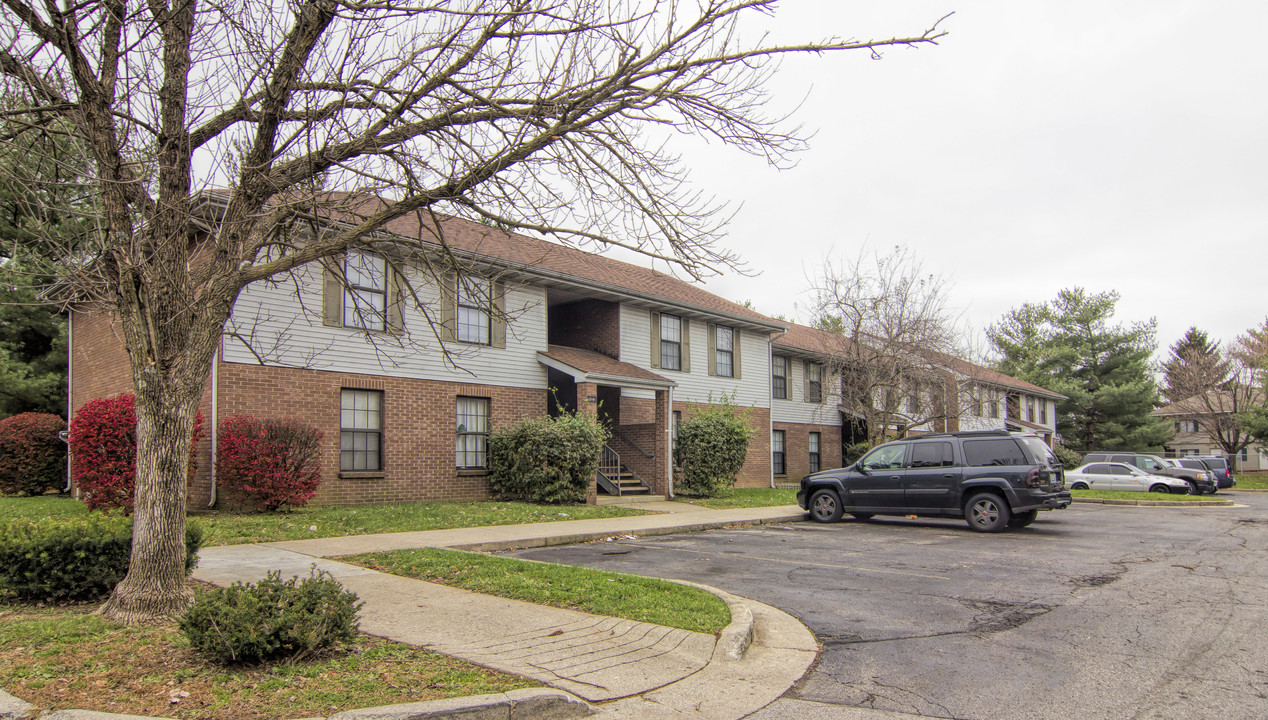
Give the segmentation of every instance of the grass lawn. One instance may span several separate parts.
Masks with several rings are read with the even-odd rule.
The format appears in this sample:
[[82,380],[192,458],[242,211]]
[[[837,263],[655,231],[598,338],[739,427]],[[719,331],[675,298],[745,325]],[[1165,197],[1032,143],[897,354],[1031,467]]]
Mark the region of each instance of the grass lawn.
[[420,579],[482,593],[556,607],[622,618],[712,634],[730,623],[729,608],[721,599],[703,590],[658,579],[603,571],[580,567],[537,562],[451,550],[425,548],[350,556],[339,559],[396,575]]
[[796,504],[796,488],[731,488],[723,491],[719,497],[713,498],[696,498],[684,496],[677,496],[678,501],[715,509],[722,509],[746,507],[764,507]]
[[[215,512],[194,515],[206,530],[206,545],[222,545],[408,531],[518,524],[648,514],[644,511],[610,506],[551,506],[512,502],[485,501],[481,502],[449,502],[385,505],[308,507],[281,513],[243,514]],[[0,522],[19,517],[37,518],[69,516],[88,512],[83,504],[69,497],[0,497]]]
[[275,719],[320,716],[354,708],[501,692],[540,685],[530,680],[491,671],[428,651],[364,635],[350,651],[296,664],[282,663],[257,667],[225,668],[205,661],[193,653],[174,623],[121,626],[89,614],[97,605],[45,608],[0,604],[0,688],[44,710],[76,708],[105,712],[193,720]]
[[1237,480],[1237,484],[1233,489],[1268,489],[1268,472],[1241,472],[1234,474]]
[[1187,495],[1126,491],[1080,490],[1072,490],[1071,494],[1075,499],[1084,498],[1130,500],[1143,501],[1169,501],[1194,502],[1208,500],[1228,500],[1217,495]]

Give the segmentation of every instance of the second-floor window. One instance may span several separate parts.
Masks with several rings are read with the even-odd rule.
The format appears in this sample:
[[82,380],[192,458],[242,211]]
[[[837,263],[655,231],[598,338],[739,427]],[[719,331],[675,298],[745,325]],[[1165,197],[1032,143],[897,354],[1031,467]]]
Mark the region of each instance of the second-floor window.
[[787,390],[788,358],[781,356],[773,356],[772,361],[772,396],[777,399],[787,399]]
[[1039,422],[1042,424],[1047,424],[1048,420],[1048,400],[1038,400],[1039,410]]
[[822,367],[819,363],[811,362],[806,362],[806,369],[807,378],[806,387],[806,402],[817,403],[822,402]]
[[728,326],[715,326],[715,375],[725,377],[734,377],[734,330]]
[[988,407],[988,416],[993,419],[998,419],[1000,416],[1000,405],[997,391],[993,390],[989,390]]
[[1036,419],[1036,414],[1035,399],[1028,397],[1026,400],[1027,421],[1033,423]]
[[384,258],[373,253],[349,252],[346,257],[344,267],[346,281],[343,306],[343,326],[383,331],[386,326],[387,292],[387,266]]
[[490,281],[484,278],[466,276],[458,279],[455,306],[457,318],[457,332],[456,337],[457,341],[486,345],[491,344],[491,324],[492,290]]
[[660,367],[669,370],[682,370],[682,319],[678,316],[662,313],[660,317]]
[[975,417],[981,417],[983,413],[982,390],[981,386],[972,386],[970,389],[970,414]]

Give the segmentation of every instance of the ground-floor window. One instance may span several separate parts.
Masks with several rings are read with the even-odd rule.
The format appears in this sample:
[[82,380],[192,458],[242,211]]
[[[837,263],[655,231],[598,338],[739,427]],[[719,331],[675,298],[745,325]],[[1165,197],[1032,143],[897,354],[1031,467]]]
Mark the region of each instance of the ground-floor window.
[[345,389],[341,391],[340,436],[340,470],[345,471],[379,471],[383,469],[381,448],[382,432],[382,391]]
[[810,432],[808,441],[809,451],[809,472],[814,473],[820,470],[820,432]]
[[772,453],[772,460],[773,470],[775,475],[782,475],[786,474],[785,458],[785,431],[781,430],[773,430],[771,443]]
[[457,421],[456,438],[456,467],[460,469],[472,469],[485,468],[487,464],[487,442],[489,423],[489,398],[458,397],[456,416]]

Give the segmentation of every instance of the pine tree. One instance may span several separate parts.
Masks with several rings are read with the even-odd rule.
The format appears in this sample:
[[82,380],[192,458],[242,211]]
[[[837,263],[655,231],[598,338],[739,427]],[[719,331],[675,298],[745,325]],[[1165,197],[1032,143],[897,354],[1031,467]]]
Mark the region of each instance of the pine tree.
[[1220,356],[1219,344],[1210,340],[1206,333],[1195,327],[1190,327],[1181,338],[1170,347],[1170,355],[1163,365],[1163,383],[1161,391],[1164,400],[1172,404],[1188,397],[1189,390],[1185,388],[1186,378],[1193,373],[1185,371],[1198,363],[1206,367],[1213,367],[1219,364]]
[[1160,447],[1170,434],[1166,425],[1151,416],[1159,393],[1148,362],[1156,346],[1154,321],[1123,326],[1109,324],[1119,297],[1116,292],[1090,294],[1082,288],[1062,289],[1054,300],[1044,304],[1027,304],[1011,311],[986,332],[999,357],[998,370],[1067,396],[1057,403],[1057,429],[1065,446],[1083,452],[1099,449],[1147,450]]

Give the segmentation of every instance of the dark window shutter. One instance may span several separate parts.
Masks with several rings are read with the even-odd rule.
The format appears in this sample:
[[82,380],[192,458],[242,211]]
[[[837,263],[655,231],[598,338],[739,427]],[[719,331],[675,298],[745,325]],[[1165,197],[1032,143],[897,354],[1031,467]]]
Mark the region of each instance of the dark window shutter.
[[682,372],[691,373],[690,327],[690,323],[689,319],[685,317],[681,317],[681,366]]
[[660,313],[651,310],[650,315],[650,367],[659,369],[661,366],[661,349],[660,342],[661,338],[660,317]]
[[712,323],[706,323],[707,343],[707,368],[709,376],[716,376],[716,371],[717,360],[716,353],[716,325]]
[[[339,327],[343,325],[342,319],[344,286],[339,272],[336,268],[341,261],[337,258],[330,258],[323,265],[323,326]],[[336,264],[335,268],[330,265]]]
[[494,282],[492,286],[492,310],[490,316],[491,346],[498,348],[506,348],[506,331],[505,288],[504,283]]

